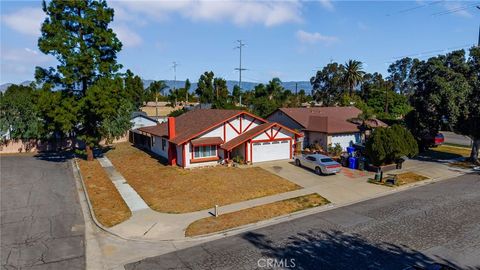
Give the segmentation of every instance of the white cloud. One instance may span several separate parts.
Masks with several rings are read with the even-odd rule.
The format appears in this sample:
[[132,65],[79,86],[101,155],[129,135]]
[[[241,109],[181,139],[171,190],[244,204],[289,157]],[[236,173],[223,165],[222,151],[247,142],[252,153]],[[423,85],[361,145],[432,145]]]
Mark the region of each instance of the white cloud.
[[319,1],[322,7],[330,11],[333,11],[335,8],[331,0],[321,0]]
[[23,34],[35,36],[40,36],[40,31],[41,25],[45,17],[45,13],[39,8],[24,8],[9,14],[2,15],[2,22],[12,29]]
[[112,25],[112,30],[116,33],[118,38],[122,43],[124,47],[135,47],[141,45],[143,41],[140,35],[138,35],[135,31],[131,29],[126,25],[122,23],[120,24],[116,24]]
[[151,20],[161,21],[169,19],[171,15],[176,14],[193,21],[211,21],[216,22],[229,21],[237,25],[262,24],[268,27],[286,23],[297,22],[301,22],[301,3],[297,1],[237,1],[233,0],[221,1],[201,1],[188,0],[184,1],[145,1],[140,3],[131,1],[115,2],[114,7],[119,10],[117,20],[136,21],[146,16]]
[[25,78],[32,79],[34,74],[35,66],[49,66],[55,63],[56,61],[54,57],[43,54],[34,49],[28,48],[7,48],[2,46],[0,53],[0,60],[1,66],[0,71],[0,77],[3,82],[10,82],[14,81],[25,80]]
[[322,43],[326,45],[329,45],[338,41],[339,40],[337,37],[333,36],[329,36],[323,35],[317,32],[312,32],[312,33],[304,31],[305,30],[299,30],[296,32],[296,36],[299,41],[303,43],[309,44],[313,44]]
[[456,15],[462,17],[468,18],[472,18],[473,16],[465,7],[461,2],[453,2],[447,1],[444,6],[445,8],[448,12],[452,12],[449,14]]

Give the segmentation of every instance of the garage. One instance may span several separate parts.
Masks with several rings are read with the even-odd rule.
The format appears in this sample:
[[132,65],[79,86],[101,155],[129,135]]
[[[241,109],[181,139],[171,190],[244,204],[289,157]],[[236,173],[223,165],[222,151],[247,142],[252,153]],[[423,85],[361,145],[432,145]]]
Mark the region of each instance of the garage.
[[332,135],[331,138],[331,145],[334,146],[335,146],[335,144],[339,143],[344,151],[346,151],[346,149],[349,145],[350,147],[350,142],[356,143],[360,142],[360,134],[358,133],[352,133],[350,134],[344,134]]
[[254,163],[259,162],[277,160],[286,159],[290,159],[290,138],[285,140],[281,140],[258,142],[253,142],[252,147],[252,159]]

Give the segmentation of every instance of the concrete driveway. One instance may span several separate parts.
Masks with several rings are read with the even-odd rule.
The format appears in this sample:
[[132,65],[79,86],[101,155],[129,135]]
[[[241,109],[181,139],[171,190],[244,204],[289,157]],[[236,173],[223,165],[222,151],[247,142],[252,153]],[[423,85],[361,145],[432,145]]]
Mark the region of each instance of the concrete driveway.
[[84,222],[69,161],[60,156],[50,157],[48,161],[29,156],[1,156],[1,163],[1,254],[2,269],[85,269],[84,230]]
[[278,175],[303,187],[321,195],[334,203],[341,204],[353,202],[369,198],[392,189],[384,186],[367,183],[368,177],[373,177],[373,173],[356,171],[343,168],[341,173],[334,175],[323,176],[315,174],[312,170],[305,168],[295,166],[292,161],[276,161],[257,164],[258,166]]

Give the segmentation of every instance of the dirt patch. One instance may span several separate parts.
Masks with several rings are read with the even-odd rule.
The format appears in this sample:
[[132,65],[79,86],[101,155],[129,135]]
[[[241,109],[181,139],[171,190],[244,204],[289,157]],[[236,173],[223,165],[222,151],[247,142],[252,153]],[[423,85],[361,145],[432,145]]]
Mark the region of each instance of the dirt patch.
[[190,224],[186,230],[186,236],[188,237],[226,230],[232,228],[261,221],[299,211],[306,209],[323,205],[330,203],[328,200],[315,193],[271,203],[250,208],[214,217],[203,218]]
[[88,195],[93,208],[93,210],[97,220],[103,225],[107,227],[110,227],[120,223],[126,220],[131,216],[131,212],[112,182],[109,178],[104,169],[97,160],[92,161],[88,161],[77,159],[79,165],[83,180],[87,189]]
[[279,193],[300,189],[301,187],[267,171],[257,167],[245,168],[212,167],[208,168],[199,168],[192,170],[163,165],[158,158],[136,148],[127,143],[120,143],[106,154],[116,168],[151,208],[159,212],[172,213],[186,213],[211,208],[215,205],[224,205]]
[[430,178],[427,177],[416,173],[410,172],[406,172],[404,173],[396,174],[392,174],[387,176],[383,178],[381,182],[376,181],[372,179],[368,179],[370,183],[383,185],[390,186],[399,186],[425,180]]

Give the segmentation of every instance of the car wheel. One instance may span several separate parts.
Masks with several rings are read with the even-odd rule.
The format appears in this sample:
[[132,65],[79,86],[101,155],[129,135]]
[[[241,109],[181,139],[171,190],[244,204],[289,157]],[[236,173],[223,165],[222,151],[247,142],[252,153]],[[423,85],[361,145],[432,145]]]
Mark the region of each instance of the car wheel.
[[301,166],[300,160],[296,159],[295,162],[296,166],[300,166],[299,167]]
[[323,174],[321,168],[320,167],[316,167],[315,170],[316,174],[321,175]]

